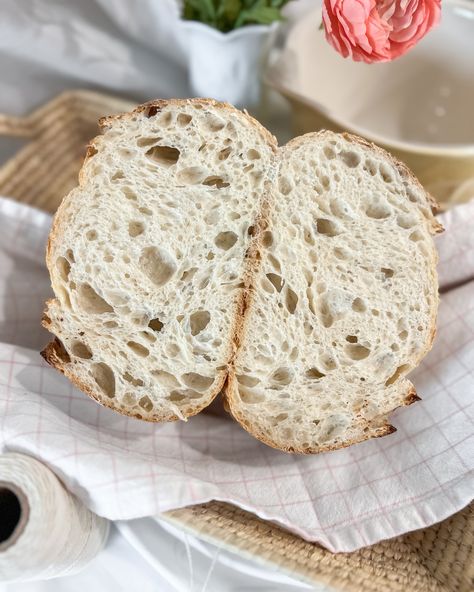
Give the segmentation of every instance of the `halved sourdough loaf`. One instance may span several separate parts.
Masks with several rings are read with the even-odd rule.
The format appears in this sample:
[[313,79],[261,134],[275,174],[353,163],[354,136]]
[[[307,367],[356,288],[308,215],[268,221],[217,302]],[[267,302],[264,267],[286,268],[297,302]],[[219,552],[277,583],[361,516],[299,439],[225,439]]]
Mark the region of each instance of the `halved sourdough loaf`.
[[389,432],[388,412],[417,398],[406,376],[428,350],[433,339],[437,305],[436,256],[431,235],[440,229],[431,213],[431,200],[408,171],[384,152],[356,138],[326,132],[304,136],[279,149],[274,138],[251,117],[225,104],[199,99],[154,102],[137,108],[134,112],[102,121],[104,133],[93,141],[80,175],[80,185],[65,199],[56,215],[46,256],[56,298],[49,302],[43,324],[58,337],[45,349],[44,357],[92,397],[120,412],[151,421],[184,419],[208,406],[223,387],[231,413],[251,433],[270,445],[289,451],[314,452],[338,447]]

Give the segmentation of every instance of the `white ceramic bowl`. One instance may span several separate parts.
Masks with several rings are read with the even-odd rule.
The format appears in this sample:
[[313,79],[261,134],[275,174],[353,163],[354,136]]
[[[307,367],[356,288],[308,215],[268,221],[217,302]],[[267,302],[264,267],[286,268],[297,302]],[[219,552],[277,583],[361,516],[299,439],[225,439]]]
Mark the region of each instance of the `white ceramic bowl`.
[[392,62],[370,65],[341,58],[326,41],[323,32],[317,29],[321,22],[320,10],[315,10],[298,22],[290,32],[281,56],[269,72],[268,82],[288,98],[293,105],[296,133],[302,133],[323,127],[355,133],[385,147],[406,162],[440,201],[453,199],[453,192],[474,177],[474,1],[444,0],[442,4],[442,21],[408,54]]

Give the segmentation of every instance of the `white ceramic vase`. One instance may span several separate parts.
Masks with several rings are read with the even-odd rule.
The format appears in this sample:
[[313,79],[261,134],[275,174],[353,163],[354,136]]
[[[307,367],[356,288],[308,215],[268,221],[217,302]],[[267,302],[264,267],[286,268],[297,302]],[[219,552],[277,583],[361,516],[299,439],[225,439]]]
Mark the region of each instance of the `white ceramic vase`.
[[279,23],[274,23],[268,26],[258,25],[246,26],[227,33],[223,33],[211,27],[195,21],[182,21],[183,31],[186,36],[186,43],[189,53],[189,79],[191,90],[194,96],[213,98],[231,103],[239,107],[255,107],[259,103],[262,80],[262,69]]

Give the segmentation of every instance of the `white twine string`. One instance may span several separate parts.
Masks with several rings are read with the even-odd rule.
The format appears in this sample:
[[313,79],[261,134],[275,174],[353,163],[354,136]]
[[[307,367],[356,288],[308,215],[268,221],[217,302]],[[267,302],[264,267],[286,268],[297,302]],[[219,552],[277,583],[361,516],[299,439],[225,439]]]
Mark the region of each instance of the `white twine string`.
[[7,539],[0,544],[0,582],[22,582],[37,579],[46,579],[78,572],[92,559],[96,556],[106,541],[109,529],[108,521],[99,517],[86,508],[78,499],[66,490],[52,471],[35,459],[18,453],[8,453],[0,456],[0,488],[16,493],[21,505],[21,514],[18,526]]
[[221,548],[216,548],[215,552],[213,556],[211,564],[202,587],[201,592],[206,592],[209,581],[216,565],[217,560],[220,553]]
[[188,562],[189,574],[189,588],[190,592],[194,592],[194,573],[192,555],[187,533],[184,534],[184,539],[186,554]]

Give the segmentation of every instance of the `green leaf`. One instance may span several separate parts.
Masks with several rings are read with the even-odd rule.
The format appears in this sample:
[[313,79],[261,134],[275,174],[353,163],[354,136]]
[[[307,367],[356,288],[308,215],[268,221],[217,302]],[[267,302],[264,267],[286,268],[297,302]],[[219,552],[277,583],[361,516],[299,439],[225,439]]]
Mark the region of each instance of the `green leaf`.
[[202,8],[200,3],[199,0],[184,0],[184,13],[188,13],[193,14],[197,13],[200,17],[201,15],[201,8]]
[[214,4],[212,0],[200,0],[200,4],[202,5],[203,10],[205,10],[207,15],[209,19],[214,20],[215,20],[216,16],[216,12]]
[[217,10],[217,17],[223,17],[229,20],[235,21],[241,10],[242,6],[240,0],[221,0],[220,4]]
[[267,25],[282,18],[280,10],[290,0],[183,0],[183,16],[185,19],[196,20],[216,28],[224,32],[249,24],[258,24]]
[[275,21],[278,21],[282,19],[280,11],[278,8],[263,6],[258,6],[242,12],[237,20],[235,25],[236,27],[252,23],[266,25],[270,24]]
[[216,18],[216,11],[212,0],[184,0],[184,16],[193,20],[197,20],[204,23],[214,25]]
[[237,18],[242,9],[242,5],[240,0],[221,0],[217,10],[217,14],[218,28],[223,31],[231,30],[234,26]]

